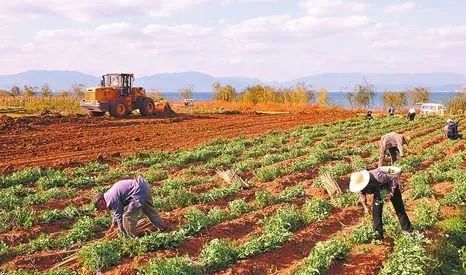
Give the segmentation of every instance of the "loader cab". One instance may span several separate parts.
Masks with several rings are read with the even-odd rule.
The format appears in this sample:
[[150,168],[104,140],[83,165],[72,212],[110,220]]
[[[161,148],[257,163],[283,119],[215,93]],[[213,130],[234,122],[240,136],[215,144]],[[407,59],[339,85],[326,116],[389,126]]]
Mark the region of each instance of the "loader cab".
[[132,74],[107,74],[102,76],[101,85],[103,87],[111,87],[116,88],[119,90],[120,96],[127,96],[130,94],[134,80],[134,75]]

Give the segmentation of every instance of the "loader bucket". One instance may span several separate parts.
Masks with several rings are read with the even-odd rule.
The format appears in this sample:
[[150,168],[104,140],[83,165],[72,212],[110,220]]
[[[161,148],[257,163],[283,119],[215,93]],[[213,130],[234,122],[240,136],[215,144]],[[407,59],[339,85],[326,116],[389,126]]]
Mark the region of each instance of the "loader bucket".
[[169,103],[165,101],[160,101],[156,103],[156,112],[155,112],[157,116],[170,117],[176,116],[176,114],[172,109]]

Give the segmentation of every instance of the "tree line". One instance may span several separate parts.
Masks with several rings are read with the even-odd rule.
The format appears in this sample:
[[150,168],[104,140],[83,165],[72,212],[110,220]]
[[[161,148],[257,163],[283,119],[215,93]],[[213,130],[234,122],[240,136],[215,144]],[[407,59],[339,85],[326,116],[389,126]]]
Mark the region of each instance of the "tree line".
[[7,96],[17,96],[34,97],[38,96],[43,97],[50,97],[56,95],[60,96],[69,97],[75,97],[80,98],[84,97],[85,91],[85,86],[82,84],[73,84],[71,88],[67,90],[65,89],[59,90],[55,95],[49,85],[46,83],[41,87],[25,85],[21,88],[17,86],[13,86],[9,91],[0,91],[0,95]]
[[[320,106],[329,106],[329,93],[327,89],[315,89],[311,86],[301,83],[293,87],[283,88],[277,88],[261,84],[252,85],[241,91],[237,91],[232,85],[223,85],[219,83],[214,83],[212,87],[214,95],[214,100],[229,102],[241,102],[254,104],[271,103],[294,104],[314,104]],[[383,94],[383,102],[386,107],[392,106],[396,108],[401,108],[412,104],[428,102],[431,96],[431,92],[428,88],[420,87],[416,87],[402,92],[386,90]],[[364,82],[364,83],[356,85],[350,90],[344,88],[345,92],[345,98],[353,108],[368,108],[373,104],[376,94],[375,86]],[[192,87],[188,87],[179,91],[181,98],[185,99],[193,97]]]

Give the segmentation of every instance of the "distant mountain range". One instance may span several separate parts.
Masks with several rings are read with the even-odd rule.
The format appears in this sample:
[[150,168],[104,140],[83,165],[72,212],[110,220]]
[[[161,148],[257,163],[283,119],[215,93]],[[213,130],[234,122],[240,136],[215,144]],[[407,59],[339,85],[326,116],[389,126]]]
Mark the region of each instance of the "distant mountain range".
[[[194,92],[210,92],[212,89],[212,84],[216,82],[223,84],[230,84],[238,90],[242,90],[248,86],[259,83],[282,87],[292,86],[298,83],[305,83],[316,88],[324,87],[331,91],[337,91],[344,90],[345,87],[350,88],[365,81],[376,86],[378,91],[383,91],[386,89],[401,90],[417,86],[422,86],[427,87],[435,91],[455,91],[466,84],[466,75],[454,73],[427,73],[405,74],[383,74],[361,73],[330,73],[308,76],[285,82],[272,82],[268,83],[256,78],[236,77],[215,77],[199,72],[182,72],[178,73],[166,73],[140,77],[136,77],[136,85],[142,86],[149,90],[154,88],[165,93],[169,93],[176,92],[185,87],[192,86]],[[76,71],[57,71],[31,70],[22,73],[9,75],[0,75],[0,89],[8,90],[15,85],[22,88],[25,85],[41,87],[44,83],[48,83],[54,91],[70,88],[74,84],[82,84],[88,87],[97,85],[101,78]]]

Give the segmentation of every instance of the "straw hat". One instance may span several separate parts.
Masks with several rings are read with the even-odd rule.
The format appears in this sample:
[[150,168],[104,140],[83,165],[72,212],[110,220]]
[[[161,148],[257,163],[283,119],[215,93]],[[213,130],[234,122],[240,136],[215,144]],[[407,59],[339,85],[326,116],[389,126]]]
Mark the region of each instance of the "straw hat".
[[360,171],[352,173],[350,177],[350,181],[349,188],[351,192],[359,192],[363,190],[368,184],[370,179],[370,175],[369,171],[365,170]]

